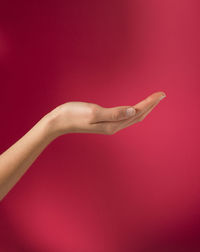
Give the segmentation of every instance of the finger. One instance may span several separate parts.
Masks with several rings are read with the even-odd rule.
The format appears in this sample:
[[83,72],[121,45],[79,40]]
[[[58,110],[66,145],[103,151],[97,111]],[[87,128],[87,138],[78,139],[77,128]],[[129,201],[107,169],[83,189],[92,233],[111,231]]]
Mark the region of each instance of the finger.
[[[147,111],[140,114],[131,118],[120,121],[106,121],[98,122],[95,124],[90,125],[92,126],[95,132],[101,133],[103,134],[111,132],[116,132],[133,124],[140,120],[138,119],[145,114],[149,113],[156,105],[155,103],[150,109],[149,107]],[[157,103],[159,103],[158,101]]]
[[136,112],[134,108],[131,106],[120,106],[116,107],[110,108],[101,107],[97,113],[95,117],[95,121],[94,123],[105,121],[118,121],[126,119],[134,116]]
[[136,115],[138,115],[142,114],[150,108],[155,104],[165,97],[166,97],[166,94],[163,92],[157,92],[155,93],[154,93],[149,96],[140,102],[133,106],[136,110]]
[[[100,131],[103,133],[108,130],[109,131],[113,131],[117,130],[118,131],[144,119],[155,107],[160,101],[160,100],[166,96],[165,93],[161,92],[156,92],[158,93],[154,93],[142,101],[133,106],[136,110],[136,114],[133,116],[129,118],[126,118],[122,120],[116,121],[106,121],[107,118],[105,117],[99,120],[103,120],[96,123],[94,123],[94,130]],[[114,108],[130,108],[127,106],[123,106],[119,107]],[[109,109],[105,108],[107,110],[111,110],[109,107]],[[143,118],[139,118],[142,117],[143,115]]]
[[164,92],[156,92],[146,98],[142,101],[133,106],[120,106],[111,108],[99,107],[99,109],[96,114],[94,123],[105,121],[119,121],[134,117],[136,115],[142,114],[143,112],[148,110],[148,108],[149,108],[158,101],[166,96]]
[[142,120],[157,106],[160,101],[161,100],[159,100],[144,112],[143,113],[128,119],[121,121],[116,121],[110,122],[112,121],[99,122],[95,124],[92,124],[94,133],[98,133],[105,134],[115,133],[136,123],[141,121]]
[[143,121],[146,116],[158,105],[160,101],[157,101],[156,103],[149,108],[148,109],[148,110],[137,116],[135,116],[135,118],[131,120],[127,120],[124,122],[120,124],[119,129],[120,130],[121,130],[130,126],[136,123]]

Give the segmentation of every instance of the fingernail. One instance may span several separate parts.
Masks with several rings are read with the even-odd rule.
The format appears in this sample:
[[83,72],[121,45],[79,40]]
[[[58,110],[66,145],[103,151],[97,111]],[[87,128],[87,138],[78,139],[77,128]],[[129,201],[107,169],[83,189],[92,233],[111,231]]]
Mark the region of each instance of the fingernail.
[[135,109],[131,107],[132,108],[128,108],[126,111],[127,115],[127,117],[133,116],[135,113]]
[[165,95],[161,95],[160,97],[160,101],[161,100],[167,96]]

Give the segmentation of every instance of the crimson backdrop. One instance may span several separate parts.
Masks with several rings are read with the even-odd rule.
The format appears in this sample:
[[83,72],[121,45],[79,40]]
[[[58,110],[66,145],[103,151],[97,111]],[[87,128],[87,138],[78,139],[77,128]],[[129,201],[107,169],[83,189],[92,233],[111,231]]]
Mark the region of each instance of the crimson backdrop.
[[125,105],[133,105],[155,91],[164,91],[168,95],[143,122],[126,129],[112,136],[88,134],[71,134],[59,138],[49,145],[19,182],[4,199],[0,206],[0,251],[11,252],[33,251],[42,252],[127,252],[200,251],[200,186],[199,127],[200,123],[199,110],[200,104],[199,45],[200,41],[199,28],[199,0],[146,0],[56,1],[52,0],[22,1],[8,1],[1,2],[0,11],[0,76],[1,90],[0,94],[1,108],[1,153],[22,136],[46,113],[58,105],[68,101],[84,101],[96,103],[106,107]]

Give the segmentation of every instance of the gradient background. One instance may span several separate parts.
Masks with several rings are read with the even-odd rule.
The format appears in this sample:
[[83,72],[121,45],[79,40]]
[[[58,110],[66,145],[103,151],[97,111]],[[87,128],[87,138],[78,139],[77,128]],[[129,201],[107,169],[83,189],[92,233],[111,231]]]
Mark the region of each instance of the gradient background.
[[200,251],[200,181],[199,128],[200,124],[199,111],[200,103],[199,44],[200,4],[198,0],[138,0],[44,1],[8,1],[1,2],[0,11],[0,64],[1,140],[0,149],[2,153],[21,137],[44,115],[55,107],[68,101],[84,101],[96,103],[106,107],[135,104],[153,92],[163,91],[168,95],[143,122],[128,128],[111,136],[88,134],[73,134],[62,136],[49,145],[23,177],[0,204],[0,251],[4,252],[112,252],[167,252]]

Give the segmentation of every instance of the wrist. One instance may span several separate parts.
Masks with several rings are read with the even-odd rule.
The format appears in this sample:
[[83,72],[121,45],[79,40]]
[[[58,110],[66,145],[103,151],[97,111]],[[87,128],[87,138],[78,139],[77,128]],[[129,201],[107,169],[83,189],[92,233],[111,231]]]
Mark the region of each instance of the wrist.
[[44,124],[43,125],[43,126],[45,133],[45,138],[49,139],[49,141],[52,141],[58,137],[59,135],[56,129],[56,117],[50,113],[47,114],[40,120],[40,123]]
[[42,119],[45,125],[47,137],[52,140],[53,140],[60,136],[64,134],[70,133],[68,129],[65,128],[63,131],[60,118],[60,112],[58,108],[56,108],[45,115]]

